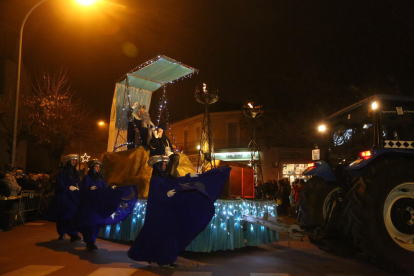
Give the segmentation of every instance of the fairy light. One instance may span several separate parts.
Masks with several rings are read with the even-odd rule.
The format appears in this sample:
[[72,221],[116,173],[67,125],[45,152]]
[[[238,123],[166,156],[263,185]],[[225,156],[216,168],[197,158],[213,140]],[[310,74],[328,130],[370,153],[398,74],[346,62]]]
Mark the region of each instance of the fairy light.
[[[152,59],[147,61],[131,70],[130,72],[126,74],[124,96],[121,115],[119,119],[116,124],[118,129],[116,137],[113,152],[117,151],[130,143],[125,143],[125,138],[119,132],[126,129],[125,125],[121,125],[121,122],[124,122],[123,118],[127,112],[128,108],[126,108],[127,105],[131,106],[130,101],[131,97],[129,92],[130,74],[142,69],[149,67],[159,60],[165,61],[168,63],[180,66],[190,70],[192,70],[192,72],[174,80],[167,82],[169,83],[173,83],[178,80],[182,80],[188,78],[197,73],[198,75],[198,70],[175,60],[170,58],[163,55],[159,55]],[[164,83],[163,98],[160,105],[160,110],[157,122],[157,126],[159,125],[161,117],[162,112],[165,108],[166,103],[167,103],[165,87],[166,83]],[[175,137],[172,134],[173,141],[176,145]],[[142,144],[142,139],[137,130],[136,132],[138,133],[140,140]],[[169,123],[167,120],[167,124],[169,127]],[[169,128],[170,129],[172,135],[171,127]],[[136,129],[135,123],[134,125],[135,129]],[[167,118],[169,116],[167,113]],[[164,105],[161,104],[164,103]]]
[[[266,232],[269,231],[273,231],[265,227],[252,224],[244,221],[242,216],[246,214],[261,214],[264,212],[268,212],[269,216],[275,217],[275,203],[270,201],[262,202],[258,202],[247,200],[243,200],[243,202],[236,200],[219,200],[214,203],[215,211],[210,223],[211,236],[219,239],[224,237],[232,239],[240,236],[246,228],[242,226],[247,224],[247,229],[250,229],[247,239],[252,238],[256,240],[263,238],[263,243],[268,242],[267,237],[275,234],[269,234],[275,232]],[[113,225],[113,228],[107,227],[104,232],[107,238],[111,235],[115,235],[115,237],[120,234],[123,227],[131,227],[131,231],[135,233],[139,232],[145,221],[145,216],[147,203],[146,200],[138,200],[133,209],[133,216],[130,223],[118,223]],[[122,235],[126,232],[123,230]]]

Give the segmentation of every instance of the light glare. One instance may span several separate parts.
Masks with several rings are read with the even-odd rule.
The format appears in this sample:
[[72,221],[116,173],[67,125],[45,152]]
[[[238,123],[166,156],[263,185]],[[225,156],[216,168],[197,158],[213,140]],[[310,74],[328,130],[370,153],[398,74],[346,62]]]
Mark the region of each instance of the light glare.
[[325,125],[321,125],[317,128],[319,129],[317,130],[321,132],[326,130],[326,129]]
[[95,3],[97,0],[75,0],[80,4],[85,6],[89,6]]
[[373,110],[377,109],[378,105],[377,102],[373,102],[372,105],[372,110]]

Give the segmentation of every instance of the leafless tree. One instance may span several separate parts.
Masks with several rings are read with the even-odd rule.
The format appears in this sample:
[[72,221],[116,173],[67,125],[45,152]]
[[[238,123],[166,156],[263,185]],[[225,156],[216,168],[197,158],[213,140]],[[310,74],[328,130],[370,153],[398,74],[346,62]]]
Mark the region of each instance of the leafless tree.
[[[21,96],[19,111],[18,134],[18,141],[25,139],[46,147],[51,158],[58,161],[65,148],[72,139],[84,136],[86,135],[86,127],[90,121],[90,112],[86,105],[80,100],[74,99],[74,92],[71,90],[65,70],[60,70],[50,75],[47,71],[40,74],[35,74],[31,81],[31,93],[27,96]],[[3,99],[0,103],[0,132],[7,142],[10,149],[12,141],[12,116],[13,110],[12,103],[12,99]]]

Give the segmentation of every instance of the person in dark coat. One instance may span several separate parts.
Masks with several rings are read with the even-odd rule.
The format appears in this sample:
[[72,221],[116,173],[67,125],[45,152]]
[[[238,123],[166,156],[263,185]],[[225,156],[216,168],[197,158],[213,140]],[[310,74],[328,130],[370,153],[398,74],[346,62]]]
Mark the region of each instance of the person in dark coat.
[[166,135],[166,127],[163,125],[159,125],[157,136],[153,137],[150,141],[150,157],[158,155],[163,156],[169,156],[169,161],[167,165],[165,170],[161,169],[162,163],[154,164],[159,168],[154,172],[160,173],[164,176],[180,177],[177,168],[179,164],[180,156],[174,152],[172,143]]
[[[13,203],[10,201],[0,201],[0,229],[4,231],[7,231],[11,229],[11,213],[7,213],[12,209]],[[0,196],[4,197],[8,197],[11,195],[11,191],[9,187],[3,180],[5,176],[5,172],[0,172]]]
[[66,234],[70,236],[70,241],[74,242],[81,239],[80,238],[71,221],[78,207],[79,199],[79,188],[80,180],[79,173],[76,167],[78,160],[78,155],[73,154],[65,156],[66,165],[59,171],[55,187],[55,198],[45,211],[45,216],[49,221],[56,222],[57,231],[59,235],[59,240],[63,240]]
[[[197,175],[196,173],[188,174],[184,177],[178,178],[165,177],[166,162],[162,160],[157,163],[152,163],[160,156],[154,156],[149,159],[149,165],[154,164],[152,178],[151,177],[144,225],[128,252],[128,257],[133,260],[138,261],[154,262],[163,267],[174,268],[178,265],[174,264],[180,252],[184,251],[194,238],[205,229],[210,222],[215,213],[214,203],[218,197],[230,173],[231,167],[218,168],[210,170],[203,174]],[[154,166],[157,164],[162,164],[159,166]]]
[[122,191],[114,190],[116,186],[107,187],[104,179],[101,173],[101,168],[102,164],[97,158],[88,162],[89,171],[83,178],[80,187],[80,203],[74,219],[76,225],[83,235],[83,240],[86,244],[86,248],[90,250],[94,250],[98,249],[95,244],[99,229],[106,218],[108,218],[117,208],[120,203],[122,195]]

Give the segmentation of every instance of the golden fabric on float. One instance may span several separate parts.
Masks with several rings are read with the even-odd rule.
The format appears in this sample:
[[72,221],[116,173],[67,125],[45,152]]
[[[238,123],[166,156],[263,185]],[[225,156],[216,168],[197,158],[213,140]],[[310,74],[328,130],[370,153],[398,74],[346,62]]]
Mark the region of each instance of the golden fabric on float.
[[[152,172],[152,168],[146,164],[149,158],[149,151],[144,149],[143,146],[135,149],[118,152],[107,152],[104,156],[102,169],[107,185],[125,186],[132,185],[137,185],[139,193],[138,198],[148,197],[149,185]],[[186,174],[196,172],[194,167],[186,155],[179,152],[180,158],[179,165],[177,169],[181,176],[185,176]]]

